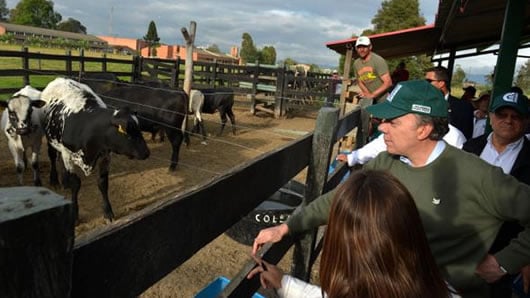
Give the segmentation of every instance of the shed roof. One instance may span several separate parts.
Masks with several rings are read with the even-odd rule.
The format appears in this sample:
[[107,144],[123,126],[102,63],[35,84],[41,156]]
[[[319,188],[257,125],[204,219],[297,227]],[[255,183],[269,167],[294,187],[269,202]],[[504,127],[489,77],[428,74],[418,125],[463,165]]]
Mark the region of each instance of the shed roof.
[[23,32],[38,35],[44,35],[49,36],[60,37],[75,40],[84,40],[103,43],[107,42],[93,35],[77,33],[55,30],[36,27],[16,24],[6,23],[0,22],[0,26],[5,28],[7,32]]

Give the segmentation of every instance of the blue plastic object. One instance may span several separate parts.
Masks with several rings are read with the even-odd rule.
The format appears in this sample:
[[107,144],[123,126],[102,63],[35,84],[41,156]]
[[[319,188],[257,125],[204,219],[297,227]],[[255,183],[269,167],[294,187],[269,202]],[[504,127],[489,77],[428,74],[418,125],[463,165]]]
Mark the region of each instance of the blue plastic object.
[[[231,281],[224,276],[220,276],[209,284],[209,285],[204,288],[198,293],[195,296],[195,298],[216,298],[226,286]],[[265,297],[258,293],[256,293],[251,297],[254,298],[265,298]]]
[[[339,165],[339,161],[335,160],[337,159],[332,159],[334,160],[330,163],[328,170],[328,174],[332,174],[335,170],[335,168]],[[341,182],[343,182],[348,178],[350,173],[348,171],[341,180]],[[348,154],[352,151],[342,151],[339,153],[344,154]]]

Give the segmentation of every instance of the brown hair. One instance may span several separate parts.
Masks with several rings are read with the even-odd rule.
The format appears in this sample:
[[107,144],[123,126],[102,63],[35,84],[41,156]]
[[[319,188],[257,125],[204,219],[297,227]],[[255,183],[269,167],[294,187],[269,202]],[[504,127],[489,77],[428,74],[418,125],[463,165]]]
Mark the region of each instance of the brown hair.
[[449,76],[448,69],[442,66],[435,66],[437,67],[432,67],[427,69],[425,72],[425,73],[429,72],[433,72],[436,79],[442,81],[446,82],[448,89],[449,87]]
[[406,297],[449,297],[449,292],[430,251],[420,217],[412,197],[408,191],[393,175],[380,171],[365,170],[355,172],[338,188],[333,201],[324,243],[320,266],[320,277],[322,289],[330,298],[347,297],[366,297],[370,298],[385,297],[397,298]]

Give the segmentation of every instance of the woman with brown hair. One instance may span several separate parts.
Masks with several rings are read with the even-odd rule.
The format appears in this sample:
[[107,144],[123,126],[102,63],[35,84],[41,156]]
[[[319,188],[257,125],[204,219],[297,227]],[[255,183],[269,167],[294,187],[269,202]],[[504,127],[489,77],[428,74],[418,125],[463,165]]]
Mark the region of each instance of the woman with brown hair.
[[394,176],[381,171],[367,170],[354,172],[345,183],[340,185],[332,203],[328,225],[325,236],[320,264],[320,277],[321,289],[284,274],[280,269],[258,258],[256,260],[260,265],[248,274],[250,278],[259,272],[262,286],[276,288],[280,297],[370,297],[374,298],[385,297],[435,297],[446,298],[452,295],[440,274],[429,248],[421,220],[414,202],[409,192]]

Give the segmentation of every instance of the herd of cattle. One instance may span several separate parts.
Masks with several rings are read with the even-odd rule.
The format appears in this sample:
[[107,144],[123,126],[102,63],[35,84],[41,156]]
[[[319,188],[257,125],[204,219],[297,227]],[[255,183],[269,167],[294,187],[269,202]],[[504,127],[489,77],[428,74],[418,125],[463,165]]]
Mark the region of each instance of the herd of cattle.
[[214,113],[219,110],[221,121],[220,135],[229,117],[235,134],[235,119],[232,109],[234,102],[234,91],[228,88],[192,90],[189,97],[183,90],[168,89],[152,83],[130,84],[115,79],[111,80],[85,77],[80,82],[67,78],[57,78],[48,84],[42,92],[29,86],[23,88],[6,101],[0,101],[0,106],[5,108],[1,120],[0,127],[7,138],[8,146],[15,162],[18,184],[23,185],[23,172],[27,165],[26,152],[31,152],[31,163],[34,185],[40,186],[39,159],[40,147],[45,137],[48,145],[48,154],[50,161],[50,185],[55,187],[59,185],[56,163],[59,155],[64,169],[61,182],[63,187],[71,190],[73,208],[76,219],[78,215],[77,199],[81,181],[75,170],[79,169],[88,177],[97,166],[99,171],[98,186],[102,196],[104,216],[111,221],[114,216],[108,196],[108,183],[111,153],[124,155],[132,159],[143,160],[149,158],[150,152],[141,131],[154,133],[160,131],[164,132],[172,147],[169,170],[174,171],[177,165],[180,147],[183,141],[189,143],[187,124],[187,115],[192,113],[195,118],[194,131],[199,130],[205,140],[206,135],[202,121],[201,113]]

